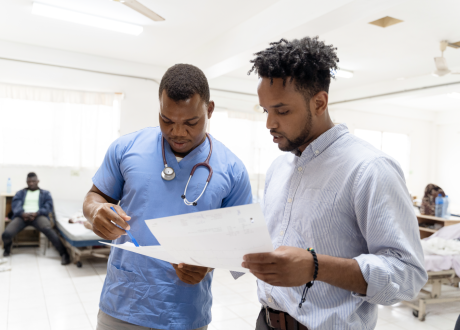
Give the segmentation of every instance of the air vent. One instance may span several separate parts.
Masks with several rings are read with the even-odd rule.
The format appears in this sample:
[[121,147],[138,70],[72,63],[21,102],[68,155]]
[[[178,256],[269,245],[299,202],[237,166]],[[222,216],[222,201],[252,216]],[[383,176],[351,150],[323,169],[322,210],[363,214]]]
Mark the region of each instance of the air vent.
[[387,16],[380,19],[371,22],[368,24],[371,24],[384,28],[397,24],[402,22],[404,21],[388,16]]

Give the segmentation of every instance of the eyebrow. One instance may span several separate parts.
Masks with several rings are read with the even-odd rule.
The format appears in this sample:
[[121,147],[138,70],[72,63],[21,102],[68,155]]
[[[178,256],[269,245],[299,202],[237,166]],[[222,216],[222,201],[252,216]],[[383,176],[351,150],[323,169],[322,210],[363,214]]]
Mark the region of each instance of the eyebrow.
[[[184,122],[188,122],[196,119],[199,119],[199,117],[197,116],[194,117],[189,119],[184,120]],[[165,119],[171,121],[172,121],[172,120],[165,116],[160,112],[160,116]]]
[[279,108],[285,106],[286,106],[288,105],[283,103],[279,103],[277,104],[269,107],[272,108]]

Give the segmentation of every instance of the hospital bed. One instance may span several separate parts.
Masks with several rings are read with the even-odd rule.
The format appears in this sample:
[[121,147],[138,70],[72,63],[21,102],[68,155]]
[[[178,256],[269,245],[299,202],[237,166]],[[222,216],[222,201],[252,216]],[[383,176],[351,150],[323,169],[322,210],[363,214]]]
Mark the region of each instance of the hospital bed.
[[[413,309],[413,315],[417,317],[421,321],[425,320],[427,313],[427,305],[432,304],[455,302],[460,302],[460,289],[458,289],[460,280],[460,254],[448,255],[428,254],[424,245],[425,259],[425,268],[428,274],[428,280],[425,287],[420,291],[427,296],[419,297],[416,301],[408,302],[402,302]],[[440,229],[437,233],[428,238],[423,239],[425,241],[435,237],[451,239],[460,235],[460,224]],[[442,293],[442,285],[448,285],[457,287],[457,289]],[[428,285],[431,285],[431,290],[426,289]]]
[[110,252],[110,248],[100,243],[100,241],[111,242],[98,237],[93,231],[86,228],[80,223],[69,223],[69,219],[82,211],[82,201],[54,200],[55,225],[60,235],[61,240],[69,252],[72,262],[78,267],[82,267],[81,258],[90,257],[107,258]]

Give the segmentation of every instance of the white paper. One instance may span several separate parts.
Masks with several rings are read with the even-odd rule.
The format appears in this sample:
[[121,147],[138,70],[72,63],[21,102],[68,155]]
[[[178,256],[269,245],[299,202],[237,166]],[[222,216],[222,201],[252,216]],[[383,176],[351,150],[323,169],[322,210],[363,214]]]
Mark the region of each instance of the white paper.
[[158,245],[156,246],[144,246],[136,247],[133,243],[129,242],[125,242],[124,244],[113,244],[100,241],[100,243],[129,251],[164,261],[172,263],[180,263],[180,261],[176,259],[170,254],[166,251],[164,251],[163,247]]
[[161,246],[136,247],[131,244],[116,245],[108,244],[123,249],[173,263],[183,263],[214,268],[228,269],[233,271],[248,272],[248,270],[241,267],[244,255],[252,253],[259,253],[272,252],[273,248],[270,236],[259,204],[246,205],[180,215],[170,217],[147,220],[146,224]]

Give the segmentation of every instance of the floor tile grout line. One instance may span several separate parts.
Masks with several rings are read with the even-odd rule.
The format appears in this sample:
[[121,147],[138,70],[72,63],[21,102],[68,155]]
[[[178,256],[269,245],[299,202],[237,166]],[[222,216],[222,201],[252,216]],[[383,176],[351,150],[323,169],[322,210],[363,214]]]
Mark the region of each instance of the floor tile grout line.
[[[71,281],[74,288],[77,293],[77,295],[82,306],[85,312],[85,314],[90,324],[91,329],[94,329],[91,321],[89,317],[88,313],[85,308],[83,301],[81,299],[80,295],[78,293],[77,289],[73,280],[73,278],[69,272],[70,278],[71,276]],[[90,261],[88,261],[88,262],[93,270],[97,274],[96,270],[95,270]]]
[[9,308],[11,296],[11,279],[12,281],[11,274],[13,269],[12,264],[13,254],[10,254],[9,266],[12,268],[7,272],[9,272],[8,277],[9,282],[8,287],[8,301],[7,305],[6,326],[8,330],[9,324],[9,313],[10,309]]
[[[51,321],[45,296],[45,290],[43,284],[41,271],[40,273],[40,263],[38,262],[37,253],[39,251],[39,247],[34,250],[35,259],[37,264],[39,277],[40,279],[40,284],[42,289],[43,295],[45,302],[45,308],[48,320],[49,326],[50,330],[51,328]],[[45,253],[44,255],[46,258],[46,250],[48,249],[44,249]]]

